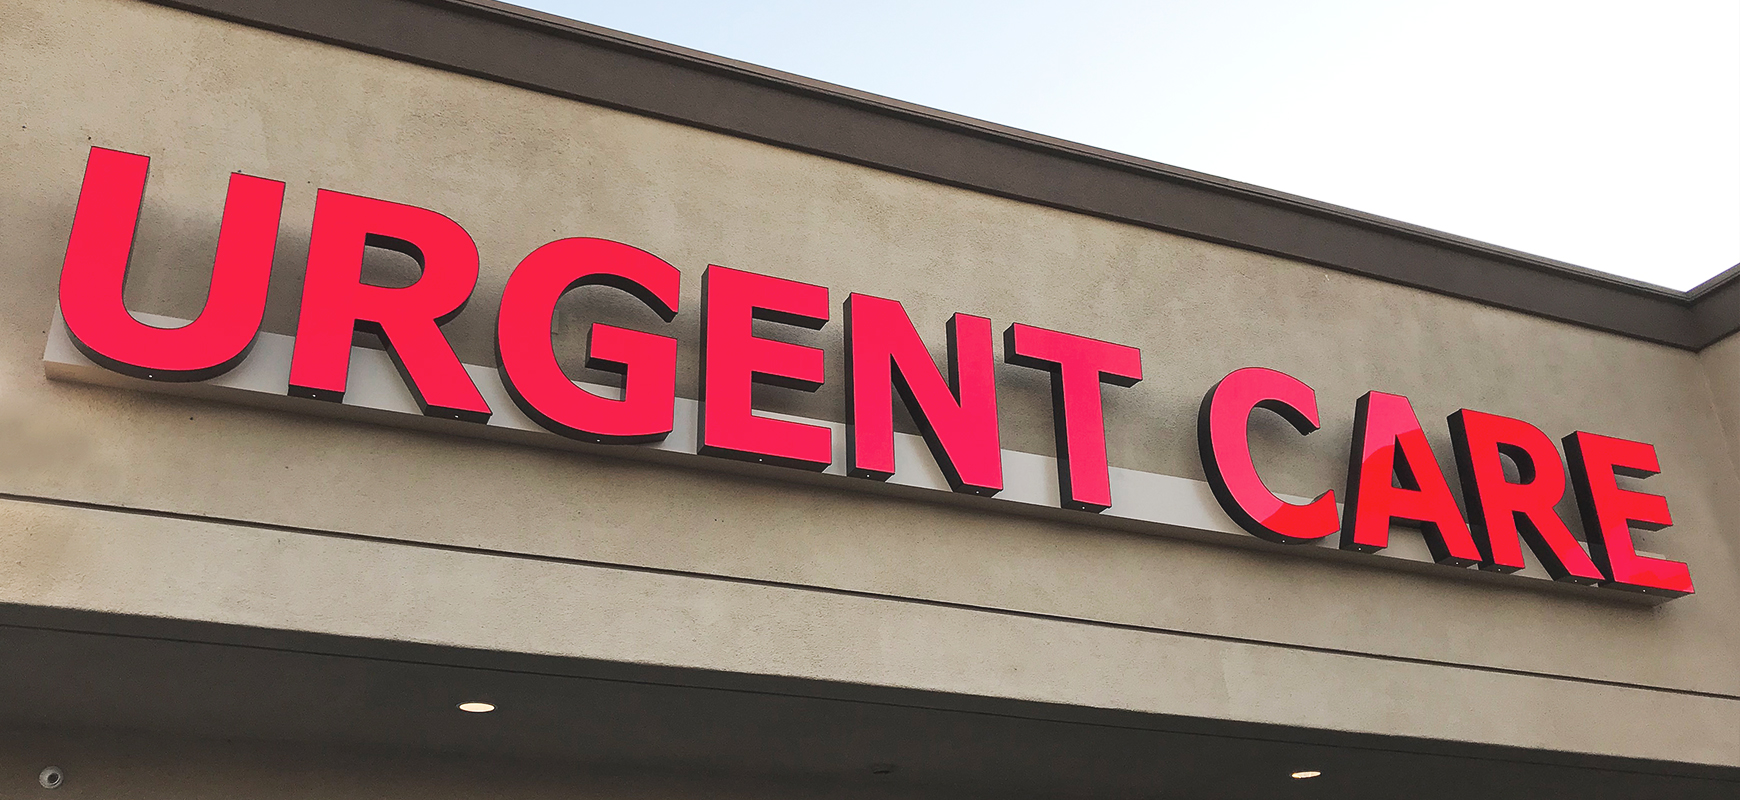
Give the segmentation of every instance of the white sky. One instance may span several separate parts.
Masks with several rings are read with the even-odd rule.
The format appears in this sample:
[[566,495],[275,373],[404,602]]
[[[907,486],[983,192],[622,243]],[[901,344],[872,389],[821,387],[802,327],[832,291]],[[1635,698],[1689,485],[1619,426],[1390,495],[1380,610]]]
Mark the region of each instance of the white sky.
[[830,0],[516,0],[539,10],[866,91],[1276,189],[1682,290],[1740,262],[1740,0],[1499,0],[883,0],[847,3]]

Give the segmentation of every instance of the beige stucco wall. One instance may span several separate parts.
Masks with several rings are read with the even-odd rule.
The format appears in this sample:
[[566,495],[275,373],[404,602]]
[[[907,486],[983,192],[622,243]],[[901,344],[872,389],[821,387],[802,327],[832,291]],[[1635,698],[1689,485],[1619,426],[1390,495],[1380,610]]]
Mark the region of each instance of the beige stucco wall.
[[1702,350],[1698,356],[1704,368],[1712,400],[1718,412],[1719,432],[1726,447],[1731,463],[1740,464],[1740,335],[1732,335]]
[[[1115,708],[1740,766],[1740,487],[1716,405],[1731,408],[1728,344],[1700,356],[1176,236],[960,190],[148,5],[117,0],[17,0],[0,7],[0,176],[0,286],[0,600],[478,647],[816,678]],[[1276,426],[1259,445],[1277,489],[1308,495],[1341,483],[1354,398],[1370,388],[1410,395],[1446,460],[1443,416],[1463,406],[1525,418],[1556,436],[1578,428],[1655,443],[1665,472],[1644,485],[1669,497],[1678,525],[1640,543],[1691,563],[1699,594],[1651,609],[718,475],[49,382],[39,363],[79,178],[91,144],[153,156],[130,290],[136,309],[188,317],[197,313],[229,171],[288,182],[269,329],[289,332],[316,186],[417,204],[453,216],[479,243],[484,275],[470,308],[447,329],[465,360],[488,363],[495,302],[509,269],[540,243],[573,234],[621,239],[684,269],[684,310],[673,327],[694,364],[700,272],[710,262],[828,285],[900,299],[933,342],[956,310],[1141,346],[1148,378],[1139,388],[1106,392],[1115,465],[1199,478],[1191,426],[1201,393],[1232,368],[1252,364],[1284,369],[1318,388],[1325,430],[1302,442]],[[1001,372],[1005,447],[1050,452],[1048,395],[1040,372]],[[830,349],[830,386],[813,397],[768,390],[766,407],[839,418],[839,321],[819,334],[790,334]],[[601,298],[576,297],[572,315],[645,323],[650,315]],[[318,531],[487,548],[506,558],[318,536]],[[133,508],[298,527],[296,534],[128,513]],[[586,559],[596,567],[512,558],[513,553]],[[610,568],[613,564],[686,571],[678,577]],[[693,369],[678,390],[693,397]]]

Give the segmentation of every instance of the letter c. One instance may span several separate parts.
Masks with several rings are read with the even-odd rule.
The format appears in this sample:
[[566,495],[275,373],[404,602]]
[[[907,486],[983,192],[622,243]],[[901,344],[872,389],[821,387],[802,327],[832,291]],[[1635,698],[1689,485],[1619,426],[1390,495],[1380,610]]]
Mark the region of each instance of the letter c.
[[1246,367],[1229,374],[1208,391],[1202,403],[1198,423],[1198,442],[1204,469],[1216,499],[1231,518],[1250,534],[1278,544],[1299,544],[1323,538],[1337,531],[1340,526],[1333,489],[1307,504],[1293,504],[1283,501],[1267,488],[1257,472],[1249,450],[1248,421],[1253,408],[1265,408],[1280,415],[1304,435],[1320,429],[1315,393],[1308,385],[1284,373],[1266,368]]

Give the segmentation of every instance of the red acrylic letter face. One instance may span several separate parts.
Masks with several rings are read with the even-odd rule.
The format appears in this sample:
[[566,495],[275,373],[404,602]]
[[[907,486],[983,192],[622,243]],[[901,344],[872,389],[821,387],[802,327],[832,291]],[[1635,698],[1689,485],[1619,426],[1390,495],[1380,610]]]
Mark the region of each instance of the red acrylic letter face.
[[1111,496],[1101,386],[1102,382],[1124,387],[1134,386],[1142,377],[1139,349],[1016,323],[1004,332],[1006,363],[1049,371],[1052,375],[1053,415],[1062,506],[1096,513],[1111,507]]
[[1406,397],[1373,391],[1357,401],[1341,549],[1372,553],[1387,546],[1392,521],[1419,527],[1436,563],[1464,567],[1480,561],[1480,554],[1412,408]]
[[894,474],[893,390],[897,388],[953,491],[989,496],[1002,490],[1001,448],[998,427],[991,326],[988,319],[957,313],[947,326],[949,376],[946,382],[899,302],[853,293],[845,303],[847,381],[848,473],[883,481]]
[[[318,194],[290,380],[291,395],[340,402],[345,393],[353,330],[362,330],[380,336],[425,415],[484,422],[491,411],[438,327],[461,312],[478,280],[478,254],[471,237],[451,219],[424,209],[321,189]],[[364,246],[382,247],[410,255],[422,268],[422,276],[410,286],[394,289],[365,284],[360,280]]]
[[824,354],[822,349],[754,337],[751,323],[756,319],[820,330],[828,320],[828,290],[823,287],[710,265],[703,278],[703,326],[700,434],[701,454],[821,471],[832,462],[832,431],[828,428],[755,415],[751,405],[752,382],[814,392],[824,381]]
[[134,319],[124,306],[123,291],[147,174],[148,157],[92,147],[72,227],[60,283],[60,307],[71,338],[80,351],[99,365],[126,375],[163,381],[200,381],[222,375],[244,360],[263,319],[284,188],[284,183],[234,173],[230,178],[208,298],[197,320],[173,330],[149,326]]
[[518,265],[503,291],[497,330],[497,355],[505,387],[520,409],[548,430],[583,441],[618,443],[660,441],[673,429],[677,344],[676,339],[597,323],[590,328],[586,366],[624,375],[624,398],[608,400],[582,389],[564,374],[555,356],[551,334],[552,319],[558,299],[570,289],[591,285],[616,287],[637,297],[667,322],[675,317],[680,289],[679,270],[650,254],[627,245],[599,239],[574,238],[555,241],[538,248]]
[[1612,588],[1675,597],[1694,593],[1688,567],[1681,562],[1636,554],[1630,529],[1660,530],[1673,524],[1666,500],[1660,496],[1619,488],[1616,473],[1639,479],[1661,472],[1654,448],[1649,444],[1576,431],[1562,439],[1592,558],[1606,574]]
[[1232,372],[1208,391],[1201,405],[1198,422],[1198,444],[1207,479],[1220,505],[1235,522],[1254,536],[1280,544],[1296,544],[1321,539],[1338,530],[1339,524],[1334,490],[1326,491],[1307,504],[1288,504],[1269,490],[1258,475],[1249,448],[1248,422],[1253,409],[1264,408],[1281,416],[1302,434],[1309,434],[1321,428],[1314,391],[1300,380],[1276,370],[1252,367]]
[[[1550,438],[1533,426],[1519,420],[1465,409],[1452,414],[1448,420],[1469,518],[1481,556],[1481,569],[1510,573],[1525,566],[1519,540],[1525,540],[1553,579],[1593,585],[1603,576],[1553,508],[1565,496],[1566,480],[1562,462]],[[1504,474],[1503,456],[1515,463],[1520,481],[1512,484]]]

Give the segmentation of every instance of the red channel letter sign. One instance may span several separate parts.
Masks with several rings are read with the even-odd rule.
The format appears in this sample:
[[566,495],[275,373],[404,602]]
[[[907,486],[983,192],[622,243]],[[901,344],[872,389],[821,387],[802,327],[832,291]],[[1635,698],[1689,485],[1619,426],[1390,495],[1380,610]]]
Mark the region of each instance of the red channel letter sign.
[[[1316,393],[1308,384],[1277,370],[1248,366],[1229,373],[1206,392],[1197,416],[1197,436],[1203,472],[1217,502],[1241,529],[1277,545],[1311,544],[1335,535],[1342,550],[1372,554],[1388,547],[1395,527],[1416,529],[1438,564],[1506,573],[1524,568],[1524,546],[1555,580],[1674,597],[1695,591],[1686,564],[1636,552],[1632,533],[1673,524],[1666,499],[1620,485],[1661,471],[1650,444],[1578,431],[1563,437],[1563,458],[1549,435],[1521,420],[1464,408],[1446,421],[1461,504],[1410,400],[1397,394],[1369,391],[1353,407],[1346,485],[1294,503],[1267,488],[1250,445],[1250,420],[1260,409],[1278,416],[1303,436],[1322,428]],[[681,270],[627,243],[567,237],[536,248],[513,270],[501,294],[496,333],[496,367],[513,404],[539,425],[559,435],[604,445],[660,441],[672,432],[681,347],[658,328],[680,312]],[[479,280],[478,248],[457,221],[415,206],[320,189],[317,195],[288,387],[291,396],[342,403],[355,332],[378,336],[424,415],[483,424],[493,413],[440,327],[463,311]],[[206,304],[195,321],[173,330],[142,324],[127,311],[122,295],[149,162],[145,156],[92,148],[60,278],[59,306],[73,344],[97,365],[138,379],[181,382],[210,380],[242,363],[261,328],[285,188],[281,182],[237,174],[230,179]],[[896,473],[895,403],[906,407],[953,492],[992,497],[1004,488],[992,320],[957,312],[940,329],[916,323],[898,300],[851,292],[843,301],[845,471],[853,477],[884,482]],[[833,316],[827,287],[711,265],[701,274],[698,451],[706,455],[819,472],[833,464],[835,442],[832,428],[755,413],[754,384],[814,393],[828,380],[824,343],[801,331],[772,339],[756,322],[820,332]],[[1135,387],[1145,376],[1138,348],[1016,322],[1002,333],[1003,362],[1050,373],[1060,506],[1093,515],[1114,506],[1103,387]],[[585,364],[621,375],[622,397],[602,397],[576,384],[557,362],[551,335],[553,313],[563,294],[584,286],[610,287],[636,298],[657,318],[649,331],[593,324]],[[412,256],[423,270],[416,282],[396,289],[371,285],[360,276],[367,247],[387,248]],[[1587,550],[1557,509],[1572,492]]]

